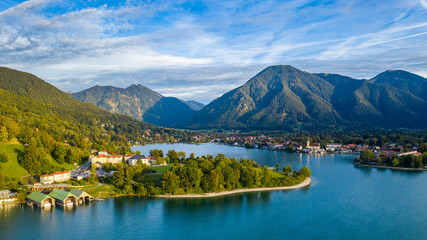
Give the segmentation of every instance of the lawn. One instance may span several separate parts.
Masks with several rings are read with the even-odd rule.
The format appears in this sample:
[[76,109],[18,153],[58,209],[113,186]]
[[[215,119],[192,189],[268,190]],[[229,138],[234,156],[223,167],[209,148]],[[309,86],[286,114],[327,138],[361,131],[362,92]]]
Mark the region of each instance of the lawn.
[[283,172],[273,171],[271,171],[273,178],[284,178],[285,176]]
[[158,166],[154,167],[149,167],[149,169],[155,170],[157,172],[166,172],[170,170],[171,168],[172,170],[172,166]]
[[117,195],[117,192],[121,191],[118,189],[113,185],[106,184],[98,187],[87,189],[83,188],[80,190],[83,190],[89,194],[95,197],[108,197]]
[[[0,151],[5,151],[9,158],[8,162],[4,163],[0,163],[0,165],[5,176],[12,178],[18,178],[24,176],[29,175],[29,172],[20,165],[18,161],[18,155],[23,154],[24,148],[24,146],[19,144],[1,144],[0,147]],[[60,167],[66,170],[70,170],[75,168],[76,167],[72,165],[67,163],[60,164],[53,159],[54,158],[49,158],[50,163],[54,166],[59,167]]]
[[140,176],[136,179],[138,182],[145,183],[149,183],[153,182],[156,186],[161,186],[162,176],[164,174],[146,174],[141,176]]
[[18,178],[24,176],[29,175],[28,171],[21,167],[18,162],[18,155],[22,153],[23,153],[24,147],[24,146],[16,144],[6,144],[4,145],[0,145],[0,151],[5,151],[8,156],[9,160],[5,163],[0,163],[0,165],[5,176],[12,178]]

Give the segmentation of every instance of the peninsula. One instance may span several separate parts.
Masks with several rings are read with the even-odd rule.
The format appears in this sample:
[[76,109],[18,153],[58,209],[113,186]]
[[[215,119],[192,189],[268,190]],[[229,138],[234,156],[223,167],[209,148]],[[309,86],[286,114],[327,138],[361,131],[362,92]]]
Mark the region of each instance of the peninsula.
[[290,190],[302,188],[307,187],[311,184],[311,178],[307,178],[301,183],[293,186],[277,187],[252,188],[243,189],[239,189],[228,191],[211,193],[197,194],[174,195],[158,195],[154,197],[165,198],[209,198],[223,196],[236,194],[243,193],[252,192],[271,191],[286,190]]

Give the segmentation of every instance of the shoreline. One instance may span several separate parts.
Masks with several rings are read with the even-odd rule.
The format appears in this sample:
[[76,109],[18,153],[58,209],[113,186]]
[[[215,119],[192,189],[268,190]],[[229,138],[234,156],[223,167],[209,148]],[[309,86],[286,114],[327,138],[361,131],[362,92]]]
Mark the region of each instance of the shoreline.
[[374,168],[389,169],[393,170],[410,171],[427,171],[427,169],[423,168],[407,168],[399,167],[385,166],[371,165],[356,163],[352,164],[356,167],[365,167]]
[[286,190],[290,190],[302,188],[309,186],[311,183],[311,178],[307,178],[301,183],[293,186],[275,187],[254,188],[246,189],[239,189],[228,191],[213,193],[195,194],[173,195],[156,195],[152,197],[165,198],[209,198],[223,196],[242,193],[252,192],[269,191]]

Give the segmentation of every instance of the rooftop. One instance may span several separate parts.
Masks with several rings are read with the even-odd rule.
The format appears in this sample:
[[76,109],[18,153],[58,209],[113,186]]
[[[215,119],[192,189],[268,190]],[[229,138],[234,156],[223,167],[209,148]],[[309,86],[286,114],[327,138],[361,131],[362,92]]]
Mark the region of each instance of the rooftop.
[[58,199],[63,201],[67,198],[71,196],[77,197],[75,195],[70,192],[69,192],[62,190],[56,189],[54,190],[48,195],[56,199]]
[[26,197],[29,199],[40,203],[47,198],[51,198],[51,197],[42,193],[35,191],[33,192]]

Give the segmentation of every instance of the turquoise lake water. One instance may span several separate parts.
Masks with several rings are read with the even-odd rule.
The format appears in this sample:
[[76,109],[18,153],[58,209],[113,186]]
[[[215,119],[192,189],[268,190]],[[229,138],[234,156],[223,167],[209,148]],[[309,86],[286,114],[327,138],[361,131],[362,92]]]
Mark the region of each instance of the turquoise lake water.
[[180,144],[169,145],[161,144],[153,146],[137,146],[132,150],[139,150],[144,154],[148,154],[149,149],[156,148],[165,150],[173,149],[198,155],[223,153],[228,156],[248,158],[269,166],[291,164],[295,170],[308,165],[312,172],[313,183],[310,187],[299,190],[247,193],[208,199],[159,199],[140,197],[129,197],[110,199],[66,210],[59,208],[44,210],[22,206],[0,206],[0,239],[145,239],[427,239],[427,172],[406,172],[383,169],[357,168],[352,165],[353,155],[322,155],[292,154],[211,144],[194,145]]

